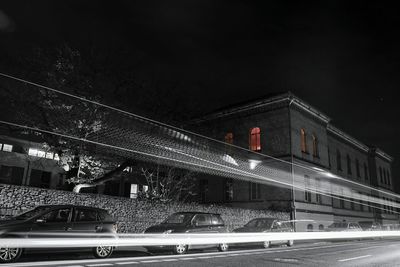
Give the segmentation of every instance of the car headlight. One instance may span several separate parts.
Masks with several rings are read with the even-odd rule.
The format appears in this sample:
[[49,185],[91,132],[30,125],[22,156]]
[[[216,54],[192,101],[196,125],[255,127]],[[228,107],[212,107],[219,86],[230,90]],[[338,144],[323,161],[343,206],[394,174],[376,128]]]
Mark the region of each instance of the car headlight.
[[166,230],[168,231],[164,231],[163,234],[169,234],[173,232],[173,230]]

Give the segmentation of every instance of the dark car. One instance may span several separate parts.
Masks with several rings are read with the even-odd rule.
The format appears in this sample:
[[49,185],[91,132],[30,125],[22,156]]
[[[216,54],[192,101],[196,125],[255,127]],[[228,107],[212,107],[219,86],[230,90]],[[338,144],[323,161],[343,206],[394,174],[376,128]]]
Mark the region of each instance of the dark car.
[[[179,212],[171,215],[164,221],[160,224],[150,227],[144,231],[147,233],[162,233],[166,234],[173,233],[224,233],[228,232],[225,226],[224,222],[219,214],[196,212]],[[210,248],[214,247],[223,252],[228,250],[228,244],[216,244],[196,245],[178,244],[173,246],[167,246],[147,247],[148,251],[166,250],[164,249],[171,250],[176,254],[183,254],[191,249]]]
[[355,222],[335,222],[328,226],[329,227],[325,230],[328,231],[335,231],[333,232],[340,231],[361,231],[363,230],[359,224]]
[[[57,233],[61,237],[79,237],[80,234],[93,234],[93,236],[99,233],[111,233],[113,235],[116,231],[116,224],[113,218],[109,215],[107,211],[102,209],[82,206],[66,205],[47,205],[40,206],[14,217],[8,220],[0,221],[0,237],[12,237],[16,238],[43,237],[43,232],[45,235],[50,234],[57,237]],[[17,260],[23,252],[34,252],[38,249],[6,248],[0,248],[0,262],[12,262]],[[95,257],[100,258],[107,258],[113,253],[113,247],[109,246],[100,246],[91,249]],[[79,248],[80,252],[83,249]]]
[[[265,232],[293,232],[294,230],[290,221],[283,221],[276,218],[258,218],[250,221],[242,227],[233,230],[233,232],[241,233],[248,232],[255,233],[260,232],[258,233]],[[293,240],[289,240],[269,241],[267,240],[263,242],[263,246],[266,248],[270,247],[273,244],[285,244],[288,246],[293,246]],[[253,244],[255,243],[250,243]],[[239,244],[242,245],[244,244]]]

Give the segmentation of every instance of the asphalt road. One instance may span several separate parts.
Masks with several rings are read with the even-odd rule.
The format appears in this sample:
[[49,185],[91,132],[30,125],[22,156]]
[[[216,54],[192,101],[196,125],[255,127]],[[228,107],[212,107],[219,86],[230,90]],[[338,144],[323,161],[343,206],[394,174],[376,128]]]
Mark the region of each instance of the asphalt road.
[[291,266],[362,266],[383,266],[387,267],[400,266],[400,240],[392,240],[371,240],[339,242],[326,242],[301,244],[290,247],[283,246],[279,247],[272,247],[268,249],[260,249],[256,248],[246,249],[240,247],[236,248],[232,248],[229,252],[222,253],[211,250],[203,251],[194,251],[189,254],[180,256],[172,255],[159,255],[149,256],[142,252],[116,252],[113,258],[100,260],[94,259],[79,259],[71,260],[71,255],[63,255],[64,259],[58,259],[59,255],[48,256],[48,260],[44,261],[40,255],[32,255],[25,258],[24,262],[9,264],[2,264],[1,267],[42,266],[75,267],[126,266],[167,267],[192,266],[196,267],[205,266],[209,267],[216,266],[244,266],[248,267],[253,266]]

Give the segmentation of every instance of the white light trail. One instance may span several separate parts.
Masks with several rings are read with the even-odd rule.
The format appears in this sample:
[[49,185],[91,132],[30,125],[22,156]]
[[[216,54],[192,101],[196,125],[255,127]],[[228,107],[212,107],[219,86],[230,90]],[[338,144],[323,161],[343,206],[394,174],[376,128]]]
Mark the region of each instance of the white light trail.
[[112,237],[108,236],[71,238],[65,237],[33,238],[0,238],[0,247],[40,248],[48,248],[85,247],[108,246],[124,247],[125,246],[171,246],[179,244],[192,245],[215,244],[220,244],[225,243],[229,244],[238,243],[255,243],[269,241],[292,240],[319,240],[342,239],[355,239],[383,237],[400,237],[400,231],[356,231],[352,232],[303,232],[261,233],[257,232],[253,233],[213,233],[207,234],[201,233],[167,234],[119,234]]

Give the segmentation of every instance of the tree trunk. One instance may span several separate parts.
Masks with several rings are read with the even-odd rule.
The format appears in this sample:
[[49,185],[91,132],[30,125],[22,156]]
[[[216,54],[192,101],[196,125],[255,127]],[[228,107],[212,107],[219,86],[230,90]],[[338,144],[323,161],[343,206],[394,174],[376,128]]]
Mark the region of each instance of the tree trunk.
[[128,160],[124,162],[119,166],[113,170],[107,173],[103,176],[94,180],[90,183],[82,184],[78,184],[74,186],[73,192],[79,193],[81,188],[95,187],[113,179],[114,175],[121,173],[126,167],[131,166],[133,165],[133,161],[129,160]]

